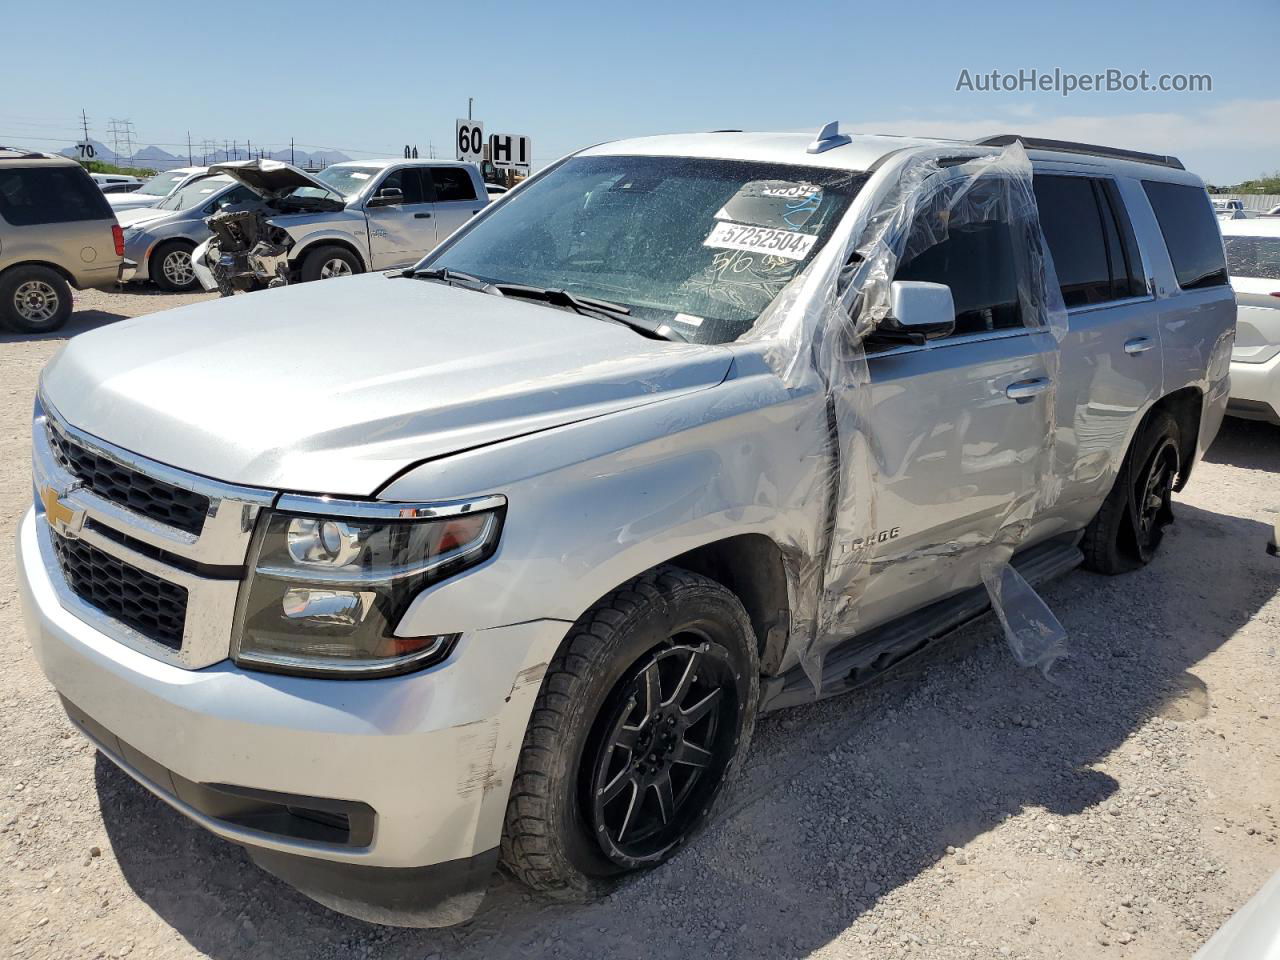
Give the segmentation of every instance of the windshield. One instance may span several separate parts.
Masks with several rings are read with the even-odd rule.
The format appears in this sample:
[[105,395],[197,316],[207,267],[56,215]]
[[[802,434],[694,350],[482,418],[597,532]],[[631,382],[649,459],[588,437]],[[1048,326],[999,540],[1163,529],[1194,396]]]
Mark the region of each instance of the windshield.
[[[332,165],[312,175],[317,179],[329,185],[345,199],[349,199],[361,191],[383,168],[375,166],[348,166]],[[301,198],[320,198],[333,199],[333,194],[318,187],[308,186],[300,186],[289,192],[288,197]]]
[[657,324],[666,323],[691,342],[722,343],[740,338],[781,290],[817,253],[866,179],[866,175],[821,168],[716,159],[610,156],[573,158],[510,195],[470,231],[423,262],[422,267],[447,268],[494,282],[558,289],[623,305],[635,316]]
[[1229,235],[1224,237],[1229,274],[1235,277],[1263,279],[1280,279],[1280,237]]
[[193,181],[175,192],[170,196],[156,205],[156,209],[172,210],[177,211],[190,209],[206,202],[233,182],[231,178],[219,176],[203,178]]
[[186,173],[165,172],[152,177],[143,184],[136,193],[154,196],[166,196],[190,174]]

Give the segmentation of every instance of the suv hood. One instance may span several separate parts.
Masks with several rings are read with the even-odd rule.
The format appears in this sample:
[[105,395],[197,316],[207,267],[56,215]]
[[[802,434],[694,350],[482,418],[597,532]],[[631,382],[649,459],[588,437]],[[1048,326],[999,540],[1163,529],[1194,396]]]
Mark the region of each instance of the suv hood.
[[314,187],[325,191],[340,203],[345,204],[346,199],[330,185],[283,161],[263,158],[254,160],[234,161],[214,165],[209,168],[209,175],[223,174],[228,175],[266,199],[278,198],[299,187]]
[[41,383],[47,400],[71,424],[112,443],[173,466],[223,481],[286,490],[353,496],[371,495],[396,473],[417,462],[707,388],[720,383],[728,373],[732,354],[724,347],[650,341],[622,326],[561,309],[393,275],[375,274],[317,282],[183,307],[93,330],[75,337],[47,367]]

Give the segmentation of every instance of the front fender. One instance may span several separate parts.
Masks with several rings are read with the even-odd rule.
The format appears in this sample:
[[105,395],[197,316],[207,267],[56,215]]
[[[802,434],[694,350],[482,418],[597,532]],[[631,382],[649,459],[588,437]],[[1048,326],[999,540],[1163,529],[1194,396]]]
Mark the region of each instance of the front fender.
[[[508,508],[499,549],[487,563],[426,590],[415,599],[396,630],[402,636],[460,632],[539,619],[574,621],[602,595],[639,573],[704,544],[745,533],[763,534],[779,545],[788,558],[816,556],[825,512],[825,412],[820,395],[787,393],[773,374],[762,369],[745,375],[740,367],[737,374],[711,389],[507,441],[421,465],[390,483],[378,496],[392,500],[436,500],[495,493],[507,496]],[[804,617],[805,597],[795,596],[792,610]]]

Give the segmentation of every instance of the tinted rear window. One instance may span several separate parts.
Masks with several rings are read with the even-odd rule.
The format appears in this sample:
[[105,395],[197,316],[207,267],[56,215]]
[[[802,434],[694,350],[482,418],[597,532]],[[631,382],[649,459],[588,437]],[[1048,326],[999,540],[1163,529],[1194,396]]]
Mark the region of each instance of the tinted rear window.
[[58,166],[25,168],[0,167],[0,214],[10,225],[21,226],[114,218],[111,209],[98,187],[84,171],[75,167]]
[[1144,189],[1156,215],[1179,285],[1183,289],[1195,289],[1228,283],[1221,235],[1208,195],[1202,188],[1158,181],[1143,181]]
[[1280,279],[1280,237],[1234,236],[1224,236],[1229,275],[1246,278],[1271,279]]
[[467,171],[461,168],[451,167],[432,168],[431,173],[434,182],[437,201],[464,201],[477,199],[472,180]]

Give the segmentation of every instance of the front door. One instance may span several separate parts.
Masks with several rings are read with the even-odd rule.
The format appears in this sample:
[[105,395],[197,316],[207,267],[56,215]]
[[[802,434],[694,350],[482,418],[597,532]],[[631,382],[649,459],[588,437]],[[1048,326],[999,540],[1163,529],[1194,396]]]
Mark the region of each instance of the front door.
[[[1014,243],[1023,241],[1003,218],[947,225],[947,204],[923,204],[894,279],[948,284],[956,304],[955,333],[926,345],[868,346],[869,405],[864,422],[874,490],[871,498],[854,497],[862,516],[839,516],[827,584],[853,583],[860,596],[854,626],[856,633],[981,582],[979,560],[1009,522],[1026,514],[1048,469],[1057,345],[1052,333],[1022,315],[1016,264],[1026,259],[1014,255]],[[869,554],[839,538],[872,537]],[[868,557],[861,573],[852,566]],[[994,183],[993,196],[1005,191]],[[842,570],[842,555],[852,558]]]
[[[365,211],[368,223],[372,268],[376,270],[411,265],[436,244],[436,227],[434,204],[430,201],[429,184],[424,182],[422,168],[406,167],[388,172],[371,194],[371,200],[394,200],[386,205],[366,202]],[[399,191],[398,198],[393,191]]]

